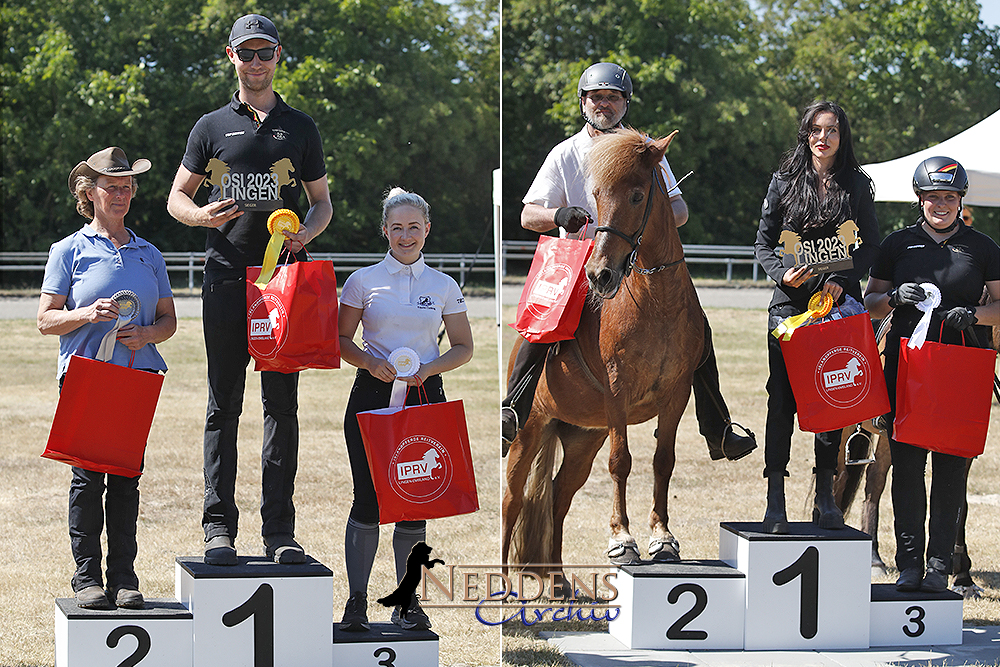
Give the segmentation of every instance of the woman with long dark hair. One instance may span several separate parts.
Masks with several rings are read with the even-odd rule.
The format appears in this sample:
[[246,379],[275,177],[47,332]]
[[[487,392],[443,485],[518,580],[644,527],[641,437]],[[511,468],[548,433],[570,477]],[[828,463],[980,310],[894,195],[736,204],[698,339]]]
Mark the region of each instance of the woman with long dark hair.
[[[804,313],[814,292],[828,293],[837,304],[843,304],[847,296],[861,302],[860,282],[876,257],[880,240],[874,206],[872,183],[855,158],[850,125],[845,111],[835,102],[819,101],[809,106],[801,116],[796,145],[783,156],[778,172],[773,175],[764,201],[755,246],[756,258],[776,284],[769,307],[768,332],[773,331],[785,318]],[[769,334],[767,340],[769,367],[764,476],[768,480],[767,507],[763,522],[765,533],[788,533],[784,494],[796,405],[778,339]],[[832,484],[836,472],[841,430],[814,435],[816,490],[813,521],[823,528],[838,529],[844,526],[843,516],[833,499]],[[813,267],[819,263],[833,264],[833,269],[819,273]]]

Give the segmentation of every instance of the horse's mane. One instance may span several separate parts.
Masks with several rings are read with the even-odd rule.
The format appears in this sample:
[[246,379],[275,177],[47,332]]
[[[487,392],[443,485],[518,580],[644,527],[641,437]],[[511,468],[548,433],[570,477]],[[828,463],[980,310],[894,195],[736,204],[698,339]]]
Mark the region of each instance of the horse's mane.
[[635,172],[637,164],[644,153],[652,148],[648,135],[631,128],[622,128],[596,138],[588,156],[588,169],[595,187],[600,188],[612,183],[617,183],[630,174]]

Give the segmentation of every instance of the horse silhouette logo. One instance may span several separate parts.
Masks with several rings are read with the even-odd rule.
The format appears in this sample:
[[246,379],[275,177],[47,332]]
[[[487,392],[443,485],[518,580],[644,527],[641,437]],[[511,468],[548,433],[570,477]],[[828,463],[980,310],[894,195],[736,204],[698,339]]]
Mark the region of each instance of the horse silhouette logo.
[[222,184],[223,176],[231,171],[229,167],[225,162],[217,158],[211,158],[208,163],[206,168],[207,174],[203,182],[205,187],[210,187],[215,186],[222,189]]
[[276,177],[279,189],[287,185],[294,187],[297,185],[297,180],[290,175],[296,170],[294,166],[289,158],[282,158],[273,164],[269,171]]
[[802,246],[801,236],[793,231],[787,229],[782,231],[779,237],[779,244],[776,248],[778,255],[782,257],[788,255],[797,256]]
[[845,249],[860,246],[862,242],[859,235],[859,230],[857,224],[852,220],[847,220],[838,227],[837,234],[841,241]]

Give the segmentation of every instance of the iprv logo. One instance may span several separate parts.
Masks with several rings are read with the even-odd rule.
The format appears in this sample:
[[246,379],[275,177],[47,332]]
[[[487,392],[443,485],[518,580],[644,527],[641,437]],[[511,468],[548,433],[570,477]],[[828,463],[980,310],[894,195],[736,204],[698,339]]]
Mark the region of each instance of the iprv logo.
[[388,475],[391,488],[401,497],[411,502],[424,504],[434,501],[447,491],[451,483],[454,472],[454,466],[447,450],[440,442],[428,436],[414,434],[400,442],[389,463]]
[[537,273],[530,287],[526,301],[526,308],[536,317],[543,318],[547,310],[553,306],[571,286],[572,268],[564,263],[557,263],[546,266]]
[[275,357],[285,342],[287,335],[287,315],[283,304],[275,294],[263,293],[248,310],[248,343],[251,350],[259,359],[270,359]]
[[871,386],[871,374],[869,365],[864,355],[858,350],[849,346],[838,346],[829,350],[820,359],[815,370],[815,382],[818,393],[830,405],[840,408],[850,408],[860,403],[869,393]]

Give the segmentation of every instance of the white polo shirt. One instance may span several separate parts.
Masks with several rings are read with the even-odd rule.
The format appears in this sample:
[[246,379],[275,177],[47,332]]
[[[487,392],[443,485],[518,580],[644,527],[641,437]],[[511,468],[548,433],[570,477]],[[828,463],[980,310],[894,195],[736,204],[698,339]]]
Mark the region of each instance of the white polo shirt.
[[409,347],[418,353],[421,364],[429,363],[441,355],[437,339],[443,316],[467,311],[467,306],[457,282],[451,277],[426,265],[422,254],[414,264],[404,265],[387,253],[386,257],[379,263],[353,272],[345,282],[341,295],[341,304],[362,310],[362,337],[365,351],[381,359],[388,359],[392,352],[401,347]]
[[[568,234],[564,228],[559,228],[560,236],[576,239],[592,239],[595,235],[597,224],[597,206],[592,194],[593,184],[587,175],[586,158],[594,139],[589,135],[585,126],[581,131],[555,146],[550,152],[543,163],[522,202],[542,205],[545,209],[569,206],[579,206],[587,210],[594,221],[576,233]],[[666,158],[660,162],[669,196],[674,197],[682,194]]]

